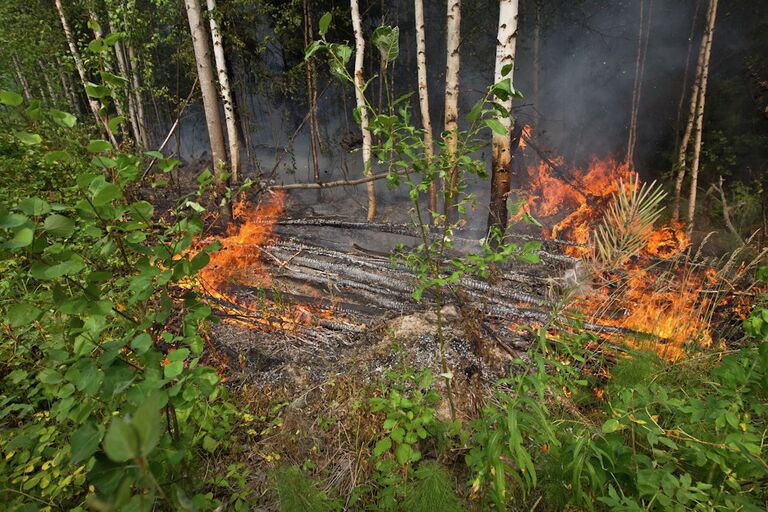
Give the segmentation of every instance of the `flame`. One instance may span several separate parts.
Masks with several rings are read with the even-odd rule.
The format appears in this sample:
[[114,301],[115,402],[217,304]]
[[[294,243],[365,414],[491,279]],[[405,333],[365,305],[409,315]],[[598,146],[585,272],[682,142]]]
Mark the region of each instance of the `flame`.
[[[710,345],[712,340],[704,312],[709,305],[709,301],[702,298],[701,291],[703,276],[689,272],[684,263],[676,271],[661,278],[660,271],[653,268],[650,258],[670,260],[682,253],[690,245],[681,224],[672,224],[652,230],[647,236],[648,242],[638,259],[621,264],[621,279],[611,275],[596,276],[599,286],[577,300],[577,306],[591,317],[594,323],[616,326],[652,335],[656,339],[648,342],[632,342],[637,346],[656,350],[663,356],[672,360],[683,356],[685,344],[695,340],[701,345]],[[620,182],[628,183],[633,172],[628,165],[611,158],[601,159],[593,157],[586,168],[566,167],[563,157],[557,157],[528,168],[530,180],[529,210],[541,219],[549,219],[553,225],[543,236],[574,242],[583,246],[571,246],[564,248],[567,254],[576,257],[588,256],[592,235],[605,210],[618,192]]]
[[218,239],[222,248],[211,255],[210,263],[202,269],[199,275],[206,287],[221,292],[233,281],[250,286],[268,286],[272,283],[269,274],[263,271],[259,258],[261,254],[260,247],[272,239],[275,222],[283,211],[285,200],[284,192],[280,191],[270,195],[267,199],[254,208],[243,201],[239,201],[239,206],[233,210],[233,217],[242,220],[240,224],[232,223],[228,226],[226,235]]
[[233,207],[233,221],[228,227],[225,235],[218,238],[221,248],[211,254],[209,264],[199,272],[197,286],[209,297],[214,300],[216,308],[228,314],[227,320],[252,328],[292,330],[313,324],[318,317],[333,316],[331,311],[304,305],[296,305],[270,299],[266,293],[260,298],[247,300],[240,297],[234,291],[235,285],[255,287],[265,291],[273,286],[272,278],[261,260],[266,253],[265,246],[275,240],[274,228],[277,220],[283,213],[285,202],[284,192],[280,191],[271,194],[255,208],[242,197]]

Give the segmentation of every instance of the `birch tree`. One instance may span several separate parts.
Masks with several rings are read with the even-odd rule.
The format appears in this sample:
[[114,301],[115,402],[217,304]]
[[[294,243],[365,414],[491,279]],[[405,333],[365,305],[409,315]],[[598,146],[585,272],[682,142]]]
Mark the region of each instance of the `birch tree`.
[[[427,82],[426,47],[425,34],[424,11],[423,0],[414,0],[417,55],[417,64],[418,88],[420,111],[424,133],[425,154],[430,163],[434,157],[433,140],[433,136],[429,104],[429,94]],[[437,182],[433,180],[430,184],[429,193],[429,209],[433,212],[437,212]]]
[[200,4],[199,0],[185,0],[185,6],[189,23],[204,109],[212,156],[213,167],[217,182],[219,192],[223,192],[224,183],[223,172],[227,163],[227,158],[221,120],[218,106],[217,95],[213,71],[210,58],[210,49],[205,28],[203,24]]
[[[691,137],[694,136],[694,147],[696,135],[694,129],[700,119],[698,115],[700,106],[703,120],[703,92],[706,74],[708,76],[709,51],[711,51],[711,39],[714,33],[715,16],[717,7],[716,0],[710,0],[709,6],[707,10],[707,26],[701,41],[697,61],[695,78],[693,82],[686,125],[678,150],[676,164],[676,175],[673,200],[672,218],[675,222],[680,218],[680,205],[683,185],[687,174],[687,158],[690,147]],[[698,158],[696,168],[698,174]],[[692,178],[693,166],[690,173]],[[699,152],[700,150],[700,137],[699,139]]]
[[231,180],[237,184],[240,167],[240,150],[239,137],[232,96],[221,33],[216,16],[216,0],[207,0],[213,50],[224,109],[225,119],[230,155]]
[[638,35],[636,63],[631,112],[629,132],[625,162],[632,166],[637,137],[637,130],[646,58],[649,39],[652,16],[653,0],[649,0],[647,15],[645,12],[645,0],[640,0],[639,26]]
[[[491,194],[489,207],[488,230],[495,227],[503,232],[507,226],[507,211],[506,202],[511,186],[511,138],[512,120],[511,116],[503,116],[499,120],[507,133],[501,133],[493,132],[492,145],[492,163]],[[494,82],[497,84],[503,81],[508,81],[510,95],[495,98],[507,111],[511,113],[513,84],[518,18],[518,0],[501,0],[500,3],[497,39]]]
[[28,82],[22,70],[19,60],[15,52],[11,55],[15,73],[20,86],[22,87],[22,91],[26,100],[26,101],[30,101],[32,98],[31,90]]
[[447,46],[446,79],[444,118],[444,130],[449,133],[445,141],[447,151],[451,158],[451,163],[448,180],[444,187],[445,202],[444,207],[445,214],[448,218],[455,217],[454,207],[456,191],[458,184],[457,152],[458,136],[458,110],[459,88],[460,55],[459,51],[460,39],[461,7],[461,0],[448,0],[447,7]]
[[[310,139],[310,148],[314,178],[316,183],[320,184],[320,177],[318,155],[318,142],[319,134],[317,116],[317,93],[315,79],[315,69],[313,60],[309,59],[305,61],[305,69],[307,88],[307,93],[309,108],[309,119],[308,119]],[[309,0],[303,0],[304,34],[304,39],[305,47],[308,47],[313,38],[311,9],[310,11]],[[318,201],[321,197],[321,189],[318,189]]]
[[[372,143],[371,133],[369,129],[368,114],[364,93],[365,82],[363,74],[365,42],[362,30],[362,23],[359,8],[358,0],[350,0],[352,22],[355,38],[355,55],[354,74],[356,103],[360,116],[360,122],[363,140],[362,151],[364,170],[365,175],[372,175],[372,165],[371,161]],[[372,221],[376,214],[377,207],[374,181],[367,182],[368,204],[367,221]]]
[[693,156],[691,166],[691,178],[688,209],[688,234],[692,232],[695,222],[695,215],[696,207],[698,175],[700,163],[704,111],[709,71],[709,65],[714,34],[718,0],[710,0],[710,6],[708,14],[707,29],[705,37],[706,41],[701,78],[701,82],[695,118]]
[[118,144],[105,118],[101,115],[99,102],[87,95],[88,80],[84,64],[76,45],[75,41],[60,0],[54,0],[55,5],[68,45],[71,55],[75,63],[76,70],[77,70],[83,87],[86,92],[87,101],[97,123],[103,127],[113,146],[117,147]]

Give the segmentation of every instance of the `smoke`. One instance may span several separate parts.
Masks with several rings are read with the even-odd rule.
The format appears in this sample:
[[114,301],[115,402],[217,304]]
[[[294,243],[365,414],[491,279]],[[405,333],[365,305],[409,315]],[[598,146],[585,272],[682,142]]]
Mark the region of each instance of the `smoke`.
[[[647,18],[651,10],[650,36],[642,83],[636,156],[639,171],[647,178],[657,179],[670,169],[668,156],[673,148],[692,20],[699,4],[688,82],[690,89],[706,8],[706,0],[541,0],[537,2],[521,1],[514,84],[526,97],[516,102],[515,115],[523,122],[532,123],[543,147],[580,165],[594,157],[622,157],[626,148],[634,82],[641,1]],[[307,107],[300,99],[283,97],[242,79],[251,126],[255,127],[249,135],[262,172],[273,170],[278,154],[289,151],[278,166],[275,181],[288,183],[311,181],[307,129],[299,129]],[[493,81],[498,5],[497,0],[464,1],[461,55],[462,59],[460,113],[465,114]],[[320,96],[319,117],[324,145],[320,158],[322,180],[360,177],[363,164],[359,153],[348,153],[340,142],[347,133],[359,131],[352,118],[354,103],[352,89],[333,84]],[[741,2],[721,2],[712,60],[712,74],[739,73],[757,21],[750,20],[755,8],[763,13],[754,20],[764,18],[767,2]],[[369,2],[363,25],[369,34],[381,22],[400,26],[400,57],[390,70],[395,96],[416,92],[416,65],[413,2],[409,0],[386,0],[382,14],[378,2]],[[442,130],[445,77],[445,1],[434,0],[425,2],[431,116],[436,136]],[[207,135],[199,113],[192,109],[183,122],[183,158],[197,158],[207,146]],[[539,105],[534,104],[534,61],[537,8],[540,32],[539,47]],[[378,73],[378,56],[369,46],[366,67],[368,79]],[[343,188],[328,194],[329,198],[358,194],[363,204],[364,187],[355,192]],[[379,97],[379,80],[373,79],[367,92],[375,100]],[[415,122],[420,122],[415,94],[410,100]],[[322,76],[317,86],[320,91],[336,79]],[[270,54],[283,55],[278,41]],[[286,64],[273,59],[270,69]],[[478,157],[488,158],[488,151]],[[383,193],[385,184],[377,185]]]

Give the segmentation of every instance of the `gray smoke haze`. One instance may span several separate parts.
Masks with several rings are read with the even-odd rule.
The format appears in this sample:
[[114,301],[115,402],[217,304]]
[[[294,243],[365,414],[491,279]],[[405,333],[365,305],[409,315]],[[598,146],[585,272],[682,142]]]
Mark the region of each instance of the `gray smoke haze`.
[[[515,85],[526,97],[516,103],[515,114],[521,121],[533,124],[544,147],[576,164],[584,164],[592,157],[623,156],[626,146],[634,80],[639,24],[640,0],[591,0],[522,2],[519,22]],[[646,16],[651,9],[651,28],[642,87],[636,156],[639,171],[647,178],[658,178],[669,169],[665,156],[672,148],[692,21],[698,0],[643,0]],[[277,156],[286,151],[275,179],[285,183],[311,181],[307,129],[303,129],[290,145],[289,138],[303,119],[307,106],[254,91],[246,92],[248,113],[254,129],[250,135],[261,173],[272,170]],[[492,81],[498,10],[497,0],[464,1],[462,31],[461,113],[466,114]],[[323,180],[360,176],[362,169],[360,153],[345,153],[339,142],[346,133],[359,133],[351,115],[354,104],[353,90],[332,83],[319,102],[319,119],[325,147],[320,160]],[[751,16],[753,9],[765,11],[767,2],[734,1],[721,3],[712,59],[712,74],[737,73],[740,53],[747,45],[757,22]],[[437,135],[442,127],[445,54],[445,1],[426,0],[427,53],[432,121]],[[416,66],[413,3],[409,0],[387,0],[383,23],[399,25],[401,54],[391,73],[397,95],[416,91]],[[192,108],[184,120],[182,134],[182,157],[199,158],[207,149],[206,127],[199,110]],[[536,8],[540,9],[540,104],[534,109],[534,29]],[[691,60],[695,60],[707,2],[700,1]],[[383,21],[373,6],[363,23],[369,33]],[[368,49],[366,72],[370,77],[378,72],[376,55]],[[269,67],[280,69],[280,49],[276,47]],[[415,95],[411,103],[416,123],[419,119]],[[375,80],[368,92],[376,99],[378,84]],[[344,196],[351,192],[341,189],[329,195]],[[323,77],[317,87],[321,91],[327,86]],[[362,204],[364,195],[363,186],[357,189]]]

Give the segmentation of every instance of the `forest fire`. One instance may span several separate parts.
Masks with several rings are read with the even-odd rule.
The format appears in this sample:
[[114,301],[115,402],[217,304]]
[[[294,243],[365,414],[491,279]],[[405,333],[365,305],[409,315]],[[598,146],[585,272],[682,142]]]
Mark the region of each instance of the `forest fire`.
[[[673,261],[690,245],[681,224],[672,224],[655,229],[647,235],[647,244],[636,258],[625,262],[615,271],[597,272],[591,289],[577,298],[577,307],[590,316],[593,321],[646,333],[658,338],[639,345],[655,349],[664,357],[675,359],[681,356],[685,343],[696,342],[702,345],[710,345],[712,340],[707,328],[706,314],[711,300],[702,298],[701,290],[704,276],[691,272],[687,261]],[[612,159],[600,160],[594,157],[587,169],[570,168],[567,179],[561,170],[563,159],[558,158],[553,161],[543,161],[529,169],[530,187],[529,207],[535,215],[557,221],[552,228],[543,232],[545,236],[573,242],[581,245],[565,247],[565,253],[575,257],[590,257],[593,233],[613,198],[619,191],[619,184],[629,182],[633,174],[628,165]],[[663,270],[653,263],[653,258],[671,261],[672,270]]]
[[228,227],[226,234],[217,240],[221,245],[221,249],[211,254],[210,263],[199,272],[199,285],[209,297],[217,301],[218,307],[228,313],[229,320],[254,328],[293,330],[300,326],[310,325],[316,316],[328,316],[330,312],[313,308],[308,305],[295,305],[263,296],[256,299],[244,299],[231,291],[234,285],[252,288],[263,291],[271,289],[273,282],[272,276],[264,267],[260,257],[266,254],[264,246],[275,240],[273,231],[276,221],[283,212],[285,201],[285,194],[279,191],[271,194],[256,207],[244,200],[237,202],[233,208],[233,221]]

